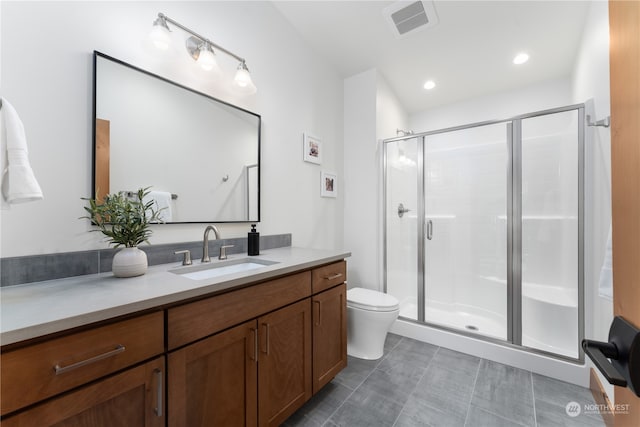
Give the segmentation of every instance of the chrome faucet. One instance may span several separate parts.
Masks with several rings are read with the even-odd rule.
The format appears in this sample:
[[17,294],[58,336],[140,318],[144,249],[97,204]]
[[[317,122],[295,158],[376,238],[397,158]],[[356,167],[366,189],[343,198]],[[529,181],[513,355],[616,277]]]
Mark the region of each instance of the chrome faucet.
[[209,262],[211,261],[209,255],[209,251],[208,244],[209,238],[208,236],[210,231],[213,230],[215,235],[215,237],[218,241],[220,239],[220,235],[218,230],[215,226],[211,225],[207,226],[204,232],[203,243],[203,253],[201,261],[202,263]]

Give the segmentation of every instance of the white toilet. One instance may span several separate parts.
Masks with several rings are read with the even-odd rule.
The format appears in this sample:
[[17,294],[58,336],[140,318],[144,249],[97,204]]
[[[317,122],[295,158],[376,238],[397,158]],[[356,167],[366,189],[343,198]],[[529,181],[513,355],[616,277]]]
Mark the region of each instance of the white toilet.
[[355,287],[347,291],[347,308],[348,328],[347,351],[348,355],[358,358],[372,360],[382,358],[386,336],[393,323],[397,319],[399,312],[399,302],[394,296],[368,289]]

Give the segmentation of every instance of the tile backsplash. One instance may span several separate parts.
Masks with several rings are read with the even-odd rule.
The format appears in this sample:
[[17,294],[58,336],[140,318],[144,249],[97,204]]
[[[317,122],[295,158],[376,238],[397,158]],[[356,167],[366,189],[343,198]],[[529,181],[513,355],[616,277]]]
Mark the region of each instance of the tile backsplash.
[[[95,250],[4,258],[0,259],[0,286],[7,286],[62,278],[111,271],[112,258],[118,249]],[[202,241],[187,242],[152,245],[141,245],[140,249],[146,252],[150,266],[160,264],[182,261],[182,254],[175,255],[174,251],[186,249],[190,250],[193,261],[202,257]],[[211,257],[218,254],[221,245],[235,245],[227,250],[227,254],[238,254],[247,252],[247,237],[216,240],[209,241],[209,252]],[[264,250],[282,247],[291,246],[292,234],[279,234],[260,237],[260,249]]]

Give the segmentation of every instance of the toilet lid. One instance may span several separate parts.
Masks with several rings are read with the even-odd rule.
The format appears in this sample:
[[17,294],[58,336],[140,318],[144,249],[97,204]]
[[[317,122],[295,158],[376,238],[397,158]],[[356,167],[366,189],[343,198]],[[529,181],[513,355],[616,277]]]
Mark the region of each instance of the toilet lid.
[[393,311],[399,308],[399,303],[397,299],[390,295],[369,289],[361,288],[352,288],[347,291],[347,296],[348,306],[373,311]]

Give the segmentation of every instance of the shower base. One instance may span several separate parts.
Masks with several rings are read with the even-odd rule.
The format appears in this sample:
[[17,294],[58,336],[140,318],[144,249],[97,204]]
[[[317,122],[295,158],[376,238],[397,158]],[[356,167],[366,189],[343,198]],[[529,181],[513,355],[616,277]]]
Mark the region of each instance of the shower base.
[[[478,314],[474,314],[463,311],[450,310],[434,307],[425,307],[425,322],[446,327],[503,340],[506,339],[506,334],[505,321],[501,322]],[[417,302],[408,300],[401,303],[399,316],[411,320],[417,320],[418,315]]]

